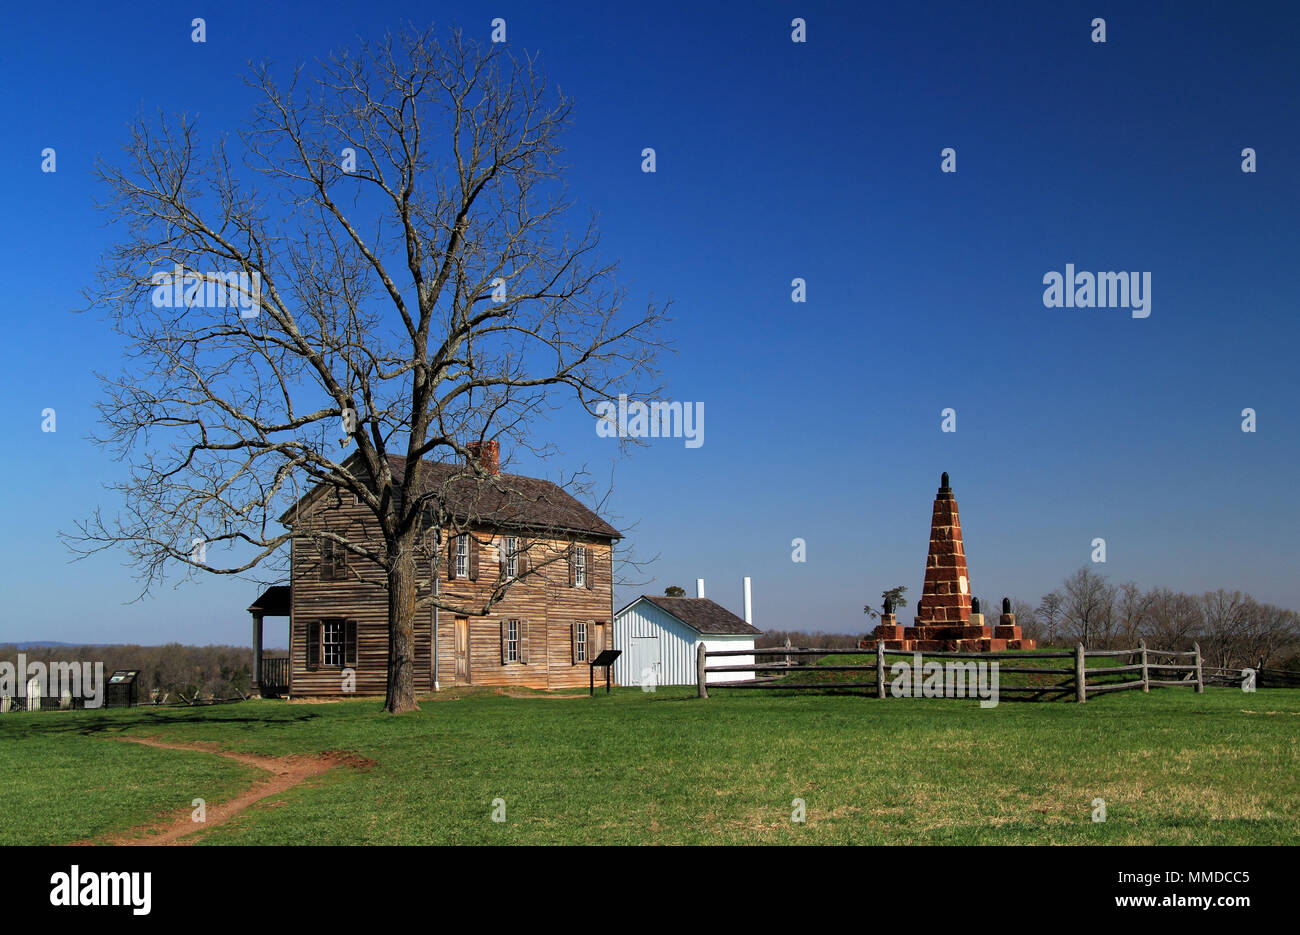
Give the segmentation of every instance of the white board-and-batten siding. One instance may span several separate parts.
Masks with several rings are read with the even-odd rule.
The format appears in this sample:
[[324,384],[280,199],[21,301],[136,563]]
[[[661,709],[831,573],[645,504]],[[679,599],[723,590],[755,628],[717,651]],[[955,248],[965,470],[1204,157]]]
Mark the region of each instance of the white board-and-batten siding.
[[[750,635],[705,635],[688,626],[650,601],[638,600],[615,616],[613,624],[613,648],[623,651],[613,666],[615,683],[625,686],[642,685],[642,670],[651,658],[656,669],[656,685],[693,685],[697,683],[697,645],[702,639],[708,650],[741,650],[754,648],[754,637]],[[708,673],[708,683],[754,679],[753,672],[737,673]],[[709,665],[754,665],[754,656],[730,657],[715,657],[709,660]]]

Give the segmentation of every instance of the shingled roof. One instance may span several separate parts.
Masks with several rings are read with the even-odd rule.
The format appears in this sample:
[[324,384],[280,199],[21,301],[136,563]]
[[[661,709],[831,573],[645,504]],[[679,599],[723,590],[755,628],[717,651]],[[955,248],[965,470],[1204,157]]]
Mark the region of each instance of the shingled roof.
[[704,634],[727,635],[756,635],[762,632],[708,598],[673,597],[649,595],[642,595],[643,598],[699,632]]
[[[422,486],[425,492],[435,489],[445,489],[447,510],[460,521],[472,519],[497,528],[519,528],[585,533],[603,537],[621,538],[621,533],[559,486],[550,481],[519,475],[501,473],[483,481],[468,473],[462,464],[427,461],[423,465]],[[405,457],[388,454],[387,460],[395,482],[400,484],[405,476]],[[289,522],[294,510],[311,497],[310,493],[281,517],[281,522]]]

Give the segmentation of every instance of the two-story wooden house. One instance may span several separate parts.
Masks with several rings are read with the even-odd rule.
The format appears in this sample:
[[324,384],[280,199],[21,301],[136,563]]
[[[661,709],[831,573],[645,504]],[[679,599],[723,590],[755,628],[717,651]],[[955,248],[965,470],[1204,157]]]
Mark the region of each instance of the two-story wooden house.
[[[415,681],[417,693],[448,685],[517,686],[537,689],[586,686],[590,662],[609,642],[613,616],[612,548],[620,533],[555,483],[530,477],[497,474],[496,443],[485,444],[481,460],[495,478],[488,484],[466,477],[463,466],[426,462],[422,484],[438,485],[454,526],[424,532],[416,599],[421,600],[415,627]],[[273,660],[262,661],[262,617],[288,614],[290,655],[280,690],[298,696],[384,693],[387,675],[388,634],[386,578],[380,565],[315,534],[324,528],[355,542],[377,542],[374,515],[352,495],[324,484],[307,493],[279,519],[293,530],[290,585],[270,588],[249,609],[254,621],[255,676],[265,686]],[[484,616],[473,613],[504,587],[504,594]],[[389,467],[400,484],[405,461],[389,456]],[[443,604],[465,609],[464,613],[448,612],[428,600],[435,593]]]

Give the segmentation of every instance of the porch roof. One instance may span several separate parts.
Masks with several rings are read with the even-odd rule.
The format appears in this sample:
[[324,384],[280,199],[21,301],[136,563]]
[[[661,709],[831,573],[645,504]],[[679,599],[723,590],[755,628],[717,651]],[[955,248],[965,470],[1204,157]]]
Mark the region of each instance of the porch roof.
[[291,608],[291,587],[287,585],[274,585],[269,587],[247,608],[250,613],[255,613],[264,616],[289,616]]

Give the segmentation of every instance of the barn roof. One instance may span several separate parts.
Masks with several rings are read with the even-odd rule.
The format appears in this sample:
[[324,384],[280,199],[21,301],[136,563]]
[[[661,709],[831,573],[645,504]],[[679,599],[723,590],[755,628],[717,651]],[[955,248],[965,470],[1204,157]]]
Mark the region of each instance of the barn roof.
[[[515,527],[585,533],[608,538],[621,538],[621,533],[555,483],[522,475],[499,473],[486,480],[481,480],[470,474],[462,464],[426,461],[423,467],[422,485],[424,493],[440,487],[445,491],[447,510],[459,520],[473,519],[497,527]],[[401,483],[405,473],[405,457],[388,454],[387,461],[396,483]],[[279,518],[287,524],[294,512],[325,485],[318,485]]]
[[650,602],[688,626],[703,634],[726,635],[756,635],[762,632],[708,598],[673,597],[649,595],[642,595],[642,599]]

